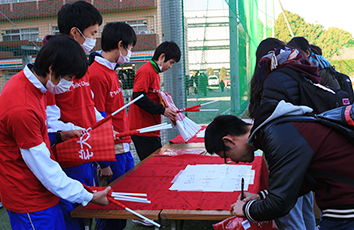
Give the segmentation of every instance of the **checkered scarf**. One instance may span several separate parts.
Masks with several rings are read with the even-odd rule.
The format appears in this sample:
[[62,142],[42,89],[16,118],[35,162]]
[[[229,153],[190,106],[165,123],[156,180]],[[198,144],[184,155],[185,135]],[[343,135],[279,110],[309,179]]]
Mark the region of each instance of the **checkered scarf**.
[[260,84],[271,72],[280,68],[284,66],[291,68],[299,72],[303,72],[315,83],[320,83],[321,78],[318,74],[318,68],[314,66],[314,67],[310,65],[309,61],[303,58],[301,54],[297,49],[293,49],[286,47],[279,48],[275,48],[262,57],[257,66],[257,80]]

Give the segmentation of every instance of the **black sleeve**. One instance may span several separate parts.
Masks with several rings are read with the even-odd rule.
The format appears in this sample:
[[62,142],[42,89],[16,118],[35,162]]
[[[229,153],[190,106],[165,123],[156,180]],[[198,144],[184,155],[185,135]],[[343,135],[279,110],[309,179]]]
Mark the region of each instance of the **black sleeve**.
[[309,167],[311,161],[314,154],[313,151],[307,142],[299,133],[291,122],[286,122],[288,123],[274,124],[266,127],[262,134],[264,147],[263,148],[268,165],[269,170],[268,183],[268,194],[263,201],[247,201],[243,208],[245,214],[248,219],[252,221],[269,221],[286,215],[295,205],[300,194],[301,187]]
[[162,105],[154,103],[154,102],[147,97],[145,92],[133,92],[133,99],[134,99],[142,94],[144,94],[144,97],[134,103],[135,104],[146,111],[152,114],[164,114],[165,110],[165,109]]

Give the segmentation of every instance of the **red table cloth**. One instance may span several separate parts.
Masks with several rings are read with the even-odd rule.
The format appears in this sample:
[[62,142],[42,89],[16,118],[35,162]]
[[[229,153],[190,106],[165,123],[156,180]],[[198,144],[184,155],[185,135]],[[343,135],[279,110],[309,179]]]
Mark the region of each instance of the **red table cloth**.
[[[240,194],[240,191],[230,192],[191,192],[170,191],[171,182],[179,171],[184,169],[188,164],[192,165],[201,164],[223,164],[225,160],[217,156],[211,156],[188,154],[180,155],[168,157],[164,156],[154,156],[143,164],[137,169],[115,185],[112,190],[115,192],[147,193],[147,197],[151,202],[151,204],[120,201],[128,207],[134,210],[149,210],[172,209],[199,210],[229,210],[231,204],[235,202]],[[255,175],[254,184],[249,186],[248,192],[256,193],[262,190],[266,189],[268,172],[264,159],[260,156],[256,156],[252,163],[238,163],[242,165],[252,165],[252,170],[255,170]],[[90,204],[85,209],[122,209],[114,204],[103,206],[94,204]]]

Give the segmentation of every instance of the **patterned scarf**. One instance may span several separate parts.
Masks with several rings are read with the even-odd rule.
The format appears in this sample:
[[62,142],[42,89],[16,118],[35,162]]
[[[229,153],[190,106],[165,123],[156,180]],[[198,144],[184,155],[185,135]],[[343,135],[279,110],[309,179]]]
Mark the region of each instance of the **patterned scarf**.
[[300,52],[296,49],[291,49],[287,47],[282,47],[280,48],[274,48],[273,50],[269,51],[267,55],[263,56],[259,62],[257,68],[257,80],[260,84],[272,71],[282,68],[284,66],[291,68],[299,72],[305,73],[309,79],[310,79],[315,83],[320,83],[321,78],[318,74],[318,66],[312,66],[307,60],[303,58]]
[[309,61],[312,66],[318,66],[320,70],[326,68],[326,67],[330,67],[330,62],[324,57],[320,55],[315,54],[312,52],[309,58]]

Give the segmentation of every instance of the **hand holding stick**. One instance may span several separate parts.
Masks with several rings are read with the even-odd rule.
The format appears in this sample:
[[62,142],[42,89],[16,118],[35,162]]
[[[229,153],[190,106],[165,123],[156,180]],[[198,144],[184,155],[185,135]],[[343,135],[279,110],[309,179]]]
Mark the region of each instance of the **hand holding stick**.
[[[112,192],[111,191],[107,194],[107,198],[109,202],[113,203],[129,212],[141,218],[158,227],[161,227],[161,225],[136,212],[130,209],[123,204],[119,202],[116,200],[111,196]],[[83,184],[84,187],[87,191],[91,192],[95,192],[92,188]],[[111,187],[108,187],[105,189],[110,188],[111,190]]]

